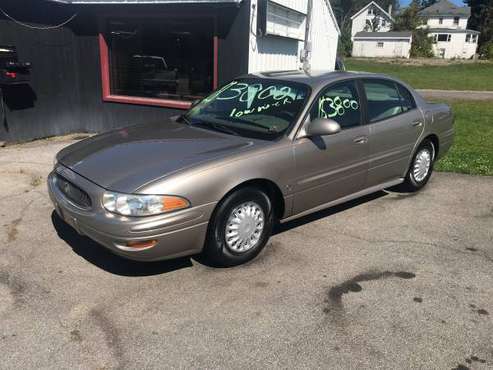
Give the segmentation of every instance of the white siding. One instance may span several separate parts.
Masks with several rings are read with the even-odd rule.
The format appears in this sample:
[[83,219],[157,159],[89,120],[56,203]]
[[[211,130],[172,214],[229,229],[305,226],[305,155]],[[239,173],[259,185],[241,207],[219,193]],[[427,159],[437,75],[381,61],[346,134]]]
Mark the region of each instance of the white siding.
[[[352,57],[370,57],[393,58],[410,58],[411,40],[397,39],[399,40],[377,39],[365,40],[357,39],[353,42],[353,46]],[[378,43],[383,43],[383,47],[378,47]]]
[[467,28],[468,18],[466,17],[461,17],[459,20],[459,24],[457,25],[454,24],[454,17],[441,17],[443,18],[443,22],[441,25],[439,21],[440,17],[432,17],[427,20],[427,26],[430,28],[436,28],[457,29],[465,29]]
[[[442,57],[442,48],[444,51],[443,58],[448,59],[456,58],[463,59],[468,59],[472,57],[476,53],[477,49],[477,43],[466,43],[466,37],[467,31],[457,33],[450,33],[451,36],[450,41],[446,42],[444,41],[435,43],[433,46],[433,50],[436,57]],[[442,32],[438,33],[430,33],[430,37],[434,37],[435,34],[447,34],[446,29]]]
[[312,25],[310,35],[312,46],[311,60],[310,63],[313,70],[334,70],[337,55],[338,37],[338,32],[336,26],[332,20],[327,6],[324,0],[313,0],[313,10]]
[[[304,41],[289,38],[269,36],[262,36],[256,35],[257,14],[258,8],[257,0],[251,0],[251,19],[249,51],[249,72],[280,70],[290,70],[302,68],[301,55],[304,48]],[[328,10],[325,0],[313,0],[312,25],[310,36],[312,45],[311,62],[312,69],[334,69],[337,50],[338,38],[338,34],[336,26]],[[275,2],[285,6],[294,8],[299,11],[306,13],[307,5],[307,0],[275,0]]]
[[[354,39],[354,35],[359,32],[366,31],[367,21],[371,22],[375,17],[375,15],[368,15],[368,8],[352,20],[352,26],[351,33],[352,39]],[[378,30],[374,30],[374,32],[387,32],[391,30],[392,23],[391,19],[385,16],[379,16],[379,23],[380,25]],[[374,8],[377,13],[377,8],[371,5],[370,8]]]

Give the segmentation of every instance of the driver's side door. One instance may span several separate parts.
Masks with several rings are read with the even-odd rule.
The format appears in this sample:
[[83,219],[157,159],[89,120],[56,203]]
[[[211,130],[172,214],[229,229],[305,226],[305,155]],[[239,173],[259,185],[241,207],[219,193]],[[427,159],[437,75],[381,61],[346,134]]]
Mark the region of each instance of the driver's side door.
[[330,85],[321,92],[314,102],[310,110],[310,116],[305,125],[313,118],[327,118],[332,119],[339,123],[342,130],[338,134],[297,139],[294,143],[294,153],[296,165],[296,173],[294,187],[294,197],[293,214],[298,214],[364,189],[369,165],[369,127],[363,124],[363,113],[359,90],[356,80],[348,80]]

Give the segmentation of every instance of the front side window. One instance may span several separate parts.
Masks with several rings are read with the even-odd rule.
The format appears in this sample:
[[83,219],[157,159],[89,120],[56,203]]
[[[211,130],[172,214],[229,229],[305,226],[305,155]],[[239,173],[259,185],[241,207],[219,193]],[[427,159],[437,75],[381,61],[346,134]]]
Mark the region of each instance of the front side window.
[[191,101],[204,96],[212,91],[213,77],[213,21],[208,18],[172,18],[164,20],[160,19],[137,19],[133,20],[125,19],[112,19],[107,22],[106,37],[108,48],[110,93],[114,95],[183,101]]
[[304,84],[278,80],[246,78],[233,81],[202,100],[182,117],[189,124],[232,134],[263,139],[274,139],[287,132],[296,121],[305,105],[311,89]]
[[375,122],[387,119],[400,114],[404,112],[402,98],[394,83],[392,81],[378,80],[365,80],[363,82],[364,90],[366,94],[368,107],[368,116],[369,122]]
[[310,112],[310,117],[312,120],[316,118],[324,118],[331,119],[339,123],[342,129],[358,126],[361,124],[361,116],[360,101],[356,85],[354,81],[346,81],[329,87],[324,91],[320,95],[313,106]]

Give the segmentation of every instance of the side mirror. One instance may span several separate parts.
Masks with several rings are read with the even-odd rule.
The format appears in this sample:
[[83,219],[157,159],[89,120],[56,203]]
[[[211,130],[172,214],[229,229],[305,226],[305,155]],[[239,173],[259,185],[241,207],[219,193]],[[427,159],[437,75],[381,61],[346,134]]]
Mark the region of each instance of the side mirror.
[[304,137],[308,137],[323,136],[338,134],[341,130],[341,126],[335,121],[331,119],[320,118],[316,118],[308,123],[305,129],[305,133]]

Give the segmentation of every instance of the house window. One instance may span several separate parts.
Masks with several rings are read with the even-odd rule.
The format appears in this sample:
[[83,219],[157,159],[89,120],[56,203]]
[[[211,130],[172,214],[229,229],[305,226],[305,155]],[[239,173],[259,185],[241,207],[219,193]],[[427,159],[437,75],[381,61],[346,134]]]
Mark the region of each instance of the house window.
[[267,34],[302,40],[304,39],[306,15],[303,14],[270,1],[267,2],[267,17],[266,30]]
[[460,18],[458,17],[454,17],[453,24],[455,25],[459,25]]
[[443,17],[440,17],[439,20],[439,24],[443,24]]
[[204,96],[211,92],[216,84],[217,73],[215,65],[217,50],[217,41],[214,37],[214,24],[212,18],[182,18],[176,17],[165,20],[161,19],[112,19],[106,22],[106,33],[100,37],[103,84],[103,99],[111,101],[166,106],[176,108],[188,108],[191,102]]
[[378,42],[377,45],[378,48],[383,48],[384,46],[384,42]]
[[475,34],[473,35],[472,36],[472,43],[477,43],[478,37],[478,36],[479,35]]
[[449,42],[451,39],[451,35],[449,34],[439,34],[436,36],[437,38],[436,40],[439,42]]
[[466,37],[466,43],[470,43],[471,41],[472,35],[471,34],[467,34]]
[[372,16],[373,15],[375,14],[374,10],[371,6],[368,10],[368,15]]

